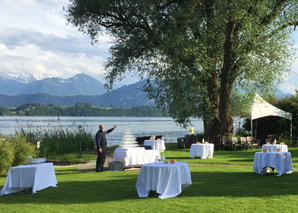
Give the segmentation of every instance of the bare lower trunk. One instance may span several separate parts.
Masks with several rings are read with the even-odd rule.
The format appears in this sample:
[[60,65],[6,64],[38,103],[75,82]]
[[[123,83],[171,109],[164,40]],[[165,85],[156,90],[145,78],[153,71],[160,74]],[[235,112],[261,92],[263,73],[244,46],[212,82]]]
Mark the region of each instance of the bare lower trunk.
[[231,100],[232,96],[231,92],[232,88],[227,82],[226,86],[222,86],[221,88],[220,95],[219,112],[220,130],[220,135],[222,136],[226,135],[228,136],[232,136],[233,134],[233,119],[231,113]]
[[204,120],[204,138],[208,141],[213,141],[216,137],[217,136],[219,135],[219,120],[217,119],[213,119],[215,120],[207,121]]
[[224,63],[222,71],[220,78],[221,80],[219,108],[220,133],[221,137],[226,135],[231,136],[233,133],[233,120],[230,113],[231,111],[231,102],[232,92],[233,80],[231,76],[232,76],[233,70],[233,47],[234,37],[233,32],[235,28],[235,22],[231,20],[230,20],[227,26],[226,37],[224,47]]

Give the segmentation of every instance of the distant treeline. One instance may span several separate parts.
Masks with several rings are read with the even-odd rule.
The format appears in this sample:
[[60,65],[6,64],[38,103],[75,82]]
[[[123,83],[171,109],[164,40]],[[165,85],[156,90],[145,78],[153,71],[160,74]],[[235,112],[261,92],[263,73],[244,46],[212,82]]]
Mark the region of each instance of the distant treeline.
[[130,108],[103,107],[93,106],[88,103],[78,103],[74,106],[66,106],[60,107],[62,106],[46,105],[48,106],[37,104],[27,104],[16,107],[0,107],[0,116],[10,116],[14,115],[25,116],[115,116],[138,117],[167,117],[168,115],[167,113],[163,113],[158,107],[152,106],[138,106]]

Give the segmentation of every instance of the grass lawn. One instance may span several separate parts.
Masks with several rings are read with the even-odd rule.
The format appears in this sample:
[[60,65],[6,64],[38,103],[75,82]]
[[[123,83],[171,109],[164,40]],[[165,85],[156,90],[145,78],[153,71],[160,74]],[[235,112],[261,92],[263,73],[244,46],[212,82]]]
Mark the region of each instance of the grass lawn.
[[[298,169],[294,167],[294,172],[289,175],[284,175],[280,177],[274,176],[278,173],[272,174],[260,175],[253,172],[252,168],[254,153],[257,150],[251,151],[215,151],[213,159],[206,159],[202,160],[197,158],[193,159],[189,159],[189,150],[175,149],[175,145],[168,145],[165,153],[166,159],[174,158],[180,161],[189,162],[192,179],[192,185],[184,189],[178,197],[161,200],[152,195],[147,198],[139,198],[136,191],[135,186],[138,175],[138,171],[115,172],[110,171],[101,173],[77,171],[76,167],[55,168],[58,184],[58,188],[51,187],[33,194],[27,193],[21,193],[6,195],[0,197],[0,212],[298,212]],[[298,148],[290,148],[289,150],[292,154],[293,165],[298,166]],[[2,188],[6,179],[6,174],[0,177],[0,188]]]
[[[189,156],[190,149],[177,149],[177,145],[175,144],[167,144],[167,149],[165,152],[165,156],[168,160],[169,159],[173,158],[179,161],[187,162],[191,164],[213,164],[236,165],[241,165],[252,166],[255,152],[260,151],[261,151],[261,147],[260,149],[247,150],[227,151],[215,151],[214,154],[213,158],[209,159],[203,159],[203,160],[198,157],[191,159]],[[291,153],[292,163],[294,167],[298,167],[298,147],[288,147],[289,152]]]
[[71,165],[75,164],[86,163],[89,161],[96,160],[97,156],[93,154],[90,154],[83,152],[81,158],[79,157],[78,153],[70,153],[62,155],[56,156],[50,156],[46,158],[48,162],[49,161],[52,161],[57,163],[58,165],[59,163],[59,162],[64,165],[70,164]]

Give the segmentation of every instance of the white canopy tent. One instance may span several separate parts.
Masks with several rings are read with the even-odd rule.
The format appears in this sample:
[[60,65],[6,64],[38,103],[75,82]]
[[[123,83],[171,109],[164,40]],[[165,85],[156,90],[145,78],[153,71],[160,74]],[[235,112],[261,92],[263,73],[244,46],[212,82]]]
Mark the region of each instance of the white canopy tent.
[[251,134],[253,137],[253,120],[256,119],[269,116],[276,116],[285,118],[291,121],[290,130],[290,136],[292,141],[292,114],[284,111],[270,104],[264,100],[261,96],[256,93],[255,95],[254,102],[252,106],[251,119]]

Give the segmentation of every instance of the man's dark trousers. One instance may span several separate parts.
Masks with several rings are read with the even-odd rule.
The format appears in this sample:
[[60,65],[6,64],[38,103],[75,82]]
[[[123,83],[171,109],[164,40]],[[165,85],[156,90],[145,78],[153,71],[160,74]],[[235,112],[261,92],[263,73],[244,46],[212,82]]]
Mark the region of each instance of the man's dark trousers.
[[103,167],[105,162],[107,152],[107,148],[105,147],[106,148],[102,148],[102,153],[99,153],[99,149],[98,151],[98,155],[96,163],[96,172],[98,172],[103,171]]

